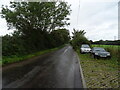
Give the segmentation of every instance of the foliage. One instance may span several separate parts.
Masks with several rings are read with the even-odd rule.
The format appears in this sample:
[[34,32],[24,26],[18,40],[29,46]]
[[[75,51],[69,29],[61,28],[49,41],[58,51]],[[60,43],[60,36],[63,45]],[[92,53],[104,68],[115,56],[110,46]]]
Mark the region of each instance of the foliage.
[[109,45],[120,45],[120,40],[108,41],[110,40],[102,41],[104,40],[100,40],[98,41],[92,42],[92,44],[96,44]]
[[52,43],[54,47],[56,45],[54,44],[61,45],[65,43],[68,43],[69,39],[70,41],[69,31],[65,29],[58,29],[60,30],[55,30],[51,32],[52,38],[55,38],[53,42]]
[[0,65],[3,64],[1,65],[6,65],[11,63],[18,62],[20,61],[29,59],[34,57],[37,56],[47,53],[57,50],[65,46],[63,44],[62,46],[50,49],[40,51],[35,53],[24,55],[16,55],[10,56],[6,57],[8,56],[3,56],[2,64],[1,62]]
[[83,31],[85,30],[81,30],[79,31],[74,29],[74,32],[72,33],[73,35],[72,39],[73,38],[71,42],[71,43],[75,50],[76,49],[79,47],[81,47],[82,44],[90,44],[87,38],[84,36],[86,32]]
[[9,28],[15,27],[17,29],[21,32],[23,33],[21,34],[28,35],[32,33],[29,33],[33,31],[35,32],[37,30],[45,31],[49,31],[54,30],[57,26],[58,28],[66,25],[68,25],[70,24],[66,21],[70,19],[66,16],[70,14],[70,7],[64,2],[59,2],[59,4],[58,4],[55,2],[11,2],[11,4],[10,8],[15,9],[13,10],[12,10],[7,7],[2,7],[2,15],[3,13],[2,17],[5,18],[8,24]]
[[[47,49],[57,47],[66,43],[69,41],[69,31],[64,28],[63,27],[70,24],[69,23],[68,20],[70,19],[66,16],[70,15],[70,6],[65,2],[10,2],[10,7],[6,7],[2,6],[2,18],[5,18],[7,22],[8,27],[10,27],[7,29],[11,29],[15,28],[15,30],[13,34],[11,35],[6,35],[2,37],[3,39],[3,56],[19,55],[23,55],[32,53]],[[64,29],[59,29],[62,28]]]
[[22,36],[17,35],[17,33],[15,32],[11,35],[13,36],[6,34],[8,35],[3,36],[2,39],[2,45],[3,43],[2,47],[3,53],[2,51],[3,56],[7,56],[21,54],[25,54],[26,53],[25,50],[23,43],[23,41],[21,37]]

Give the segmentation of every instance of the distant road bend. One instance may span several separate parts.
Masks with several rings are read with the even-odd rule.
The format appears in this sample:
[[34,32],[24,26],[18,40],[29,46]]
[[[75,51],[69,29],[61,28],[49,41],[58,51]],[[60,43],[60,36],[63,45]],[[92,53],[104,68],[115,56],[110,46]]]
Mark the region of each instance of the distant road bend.
[[68,45],[63,48],[53,52],[36,57],[29,60],[22,61],[22,62],[7,66],[3,67],[3,76],[2,78],[3,88],[83,88],[80,72],[79,64],[77,56],[75,52],[70,45]]

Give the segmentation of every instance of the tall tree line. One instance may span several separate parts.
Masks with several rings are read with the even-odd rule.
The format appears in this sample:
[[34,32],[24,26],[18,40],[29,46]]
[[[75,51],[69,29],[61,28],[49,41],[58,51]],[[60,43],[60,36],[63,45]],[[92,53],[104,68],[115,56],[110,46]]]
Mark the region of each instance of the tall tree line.
[[10,7],[8,7],[2,6],[2,18],[5,18],[7,22],[8,28],[8,29],[12,29],[14,28],[16,29],[12,35],[6,35],[2,37],[3,41],[3,56],[17,55],[24,54],[32,53],[38,51],[42,50],[59,46],[64,44],[68,42],[70,38],[69,37],[69,31],[63,27],[70,24],[68,21],[70,19],[66,16],[70,15],[70,5],[69,5],[65,2],[10,2]]

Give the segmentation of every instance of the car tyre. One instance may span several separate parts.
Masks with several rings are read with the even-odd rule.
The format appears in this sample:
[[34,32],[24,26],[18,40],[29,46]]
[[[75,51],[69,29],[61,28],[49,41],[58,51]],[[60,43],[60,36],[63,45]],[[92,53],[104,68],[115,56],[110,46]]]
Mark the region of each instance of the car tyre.
[[97,59],[97,57],[98,56],[94,55],[94,58]]
[[94,59],[98,59],[99,57],[95,55],[94,54]]

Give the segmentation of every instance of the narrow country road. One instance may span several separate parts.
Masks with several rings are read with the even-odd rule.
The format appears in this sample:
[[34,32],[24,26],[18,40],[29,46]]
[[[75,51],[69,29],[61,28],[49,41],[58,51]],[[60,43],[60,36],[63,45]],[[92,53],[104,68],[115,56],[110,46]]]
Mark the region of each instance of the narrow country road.
[[22,62],[11,65],[10,65],[3,67],[3,76],[2,78],[3,88],[83,88],[80,72],[79,64],[77,56],[75,52],[72,48],[72,47],[68,45],[63,48],[53,52],[39,56],[29,60],[23,61]]

